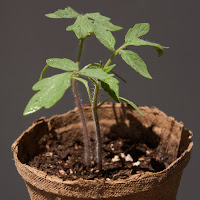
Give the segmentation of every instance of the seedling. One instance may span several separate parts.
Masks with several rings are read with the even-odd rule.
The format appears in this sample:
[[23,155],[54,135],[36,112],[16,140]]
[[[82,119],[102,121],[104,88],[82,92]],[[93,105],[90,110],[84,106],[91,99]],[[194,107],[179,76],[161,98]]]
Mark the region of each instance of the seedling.
[[[115,46],[116,41],[112,33],[114,31],[118,31],[123,28],[115,25],[110,22],[110,18],[104,16],[97,12],[95,13],[87,13],[83,15],[78,13],[70,7],[63,10],[59,9],[53,13],[46,14],[46,17],[55,19],[62,18],[75,18],[76,20],[74,24],[66,28],[67,31],[74,31],[75,34],[80,42],[78,54],[76,62],[66,58],[51,58],[46,60],[47,64],[40,75],[40,80],[34,85],[32,89],[38,92],[32,97],[24,111],[24,116],[35,112],[39,110],[43,107],[47,109],[51,107],[61,99],[68,88],[72,85],[76,104],[78,108],[80,119],[82,124],[83,132],[85,155],[85,164],[88,170],[90,166],[90,149],[87,125],[81,105],[76,84],[77,81],[83,83],[86,88],[91,105],[95,128],[96,146],[96,160],[98,169],[102,171],[102,149],[100,129],[98,115],[98,109],[102,104],[111,99],[117,102],[124,101],[129,104],[143,116],[142,112],[139,109],[132,101],[130,101],[119,95],[119,82],[112,70],[118,65],[114,64],[110,65],[114,58],[119,54],[124,61],[137,72],[143,76],[150,79],[152,78],[148,71],[145,63],[137,53],[129,50],[124,50],[128,46],[139,46],[148,45],[156,48],[160,57],[163,53],[163,49],[166,48],[156,43],[149,42],[140,38],[149,32],[150,26],[148,23],[141,23],[137,24],[132,28],[130,28],[125,37],[125,43],[115,50]],[[91,37],[94,36],[108,49],[113,52],[113,53],[106,63],[98,62],[89,64],[81,68],[80,63],[84,42],[87,37]],[[59,74],[47,78],[43,78],[44,73],[49,67],[61,69],[66,72]],[[108,98],[99,103],[98,100],[98,96],[100,87],[108,94]],[[94,84],[94,93],[92,94],[88,84],[88,80]]]

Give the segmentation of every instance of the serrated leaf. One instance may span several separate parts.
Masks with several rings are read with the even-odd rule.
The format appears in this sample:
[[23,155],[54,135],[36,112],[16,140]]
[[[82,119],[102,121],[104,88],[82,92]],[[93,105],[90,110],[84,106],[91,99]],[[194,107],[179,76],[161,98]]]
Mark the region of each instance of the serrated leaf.
[[137,53],[127,50],[121,50],[120,53],[121,56],[124,61],[130,66],[143,76],[147,78],[153,79],[152,78],[147,69],[147,67],[143,60],[140,57]]
[[136,38],[138,38],[148,33],[150,28],[150,24],[148,23],[138,23],[140,24],[136,24],[133,28],[129,29],[129,30],[126,35],[125,38],[125,42],[129,42],[135,39]]
[[112,78],[106,79],[103,81],[101,81],[101,86],[103,89],[105,91],[117,102],[119,103],[119,88],[118,84],[119,82],[116,78],[110,77]]
[[115,51],[115,43],[116,43],[115,39],[110,31],[108,31],[101,25],[95,22],[94,23],[95,27],[94,29],[94,33],[97,39],[107,48],[112,51]]
[[58,58],[50,58],[52,59],[47,59],[46,61],[47,65],[49,65],[51,67],[61,69],[67,71],[77,71],[79,69],[76,63],[69,59],[63,58],[64,59]]
[[110,72],[116,65],[117,64],[115,64],[111,65],[106,67],[105,66],[103,70],[106,72]]
[[159,44],[151,42],[145,41],[141,39],[138,38],[130,42],[128,42],[128,45],[141,46],[145,45],[155,47],[158,52],[158,55],[161,56],[163,55],[163,50],[164,48],[168,48],[170,47],[166,47],[162,46]]
[[78,16],[78,17],[74,24],[70,26],[69,26],[65,29],[68,31],[74,31],[78,39],[83,39],[88,36],[88,35],[94,31],[94,27],[92,21],[90,20],[85,16]]
[[120,97],[118,98],[126,102],[130,105],[143,117],[145,116],[143,114],[138,107],[132,102],[122,97]]
[[87,17],[96,21],[108,21],[111,19],[102,15],[98,12],[95,13],[89,13],[85,14]]
[[100,21],[96,22],[97,24],[98,27],[99,25],[104,27],[105,30],[112,31],[118,31],[124,29],[122,27],[118,26],[115,25],[108,21]]
[[41,90],[35,94],[31,99],[25,109],[24,114],[25,115],[27,115],[33,113],[37,111],[43,107],[48,108],[52,107],[57,101],[61,99],[65,92],[71,85],[71,77],[73,73],[71,72],[67,72],[69,73],[64,73],[52,76],[52,77],[47,78],[43,79],[38,82],[33,86],[33,90],[38,91],[36,90]]
[[108,74],[105,72],[100,68],[96,69],[84,69],[79,72],[81,76],[82,75],[88,77],[97,79],[102,80],[108,79],[109,78],[113,76],[112,74]]
[[66,8],[64,10],[60,9],[56,11],[53,13],[46,14],[45,16],[51,18],[77,18],[80,14],[78,13],[70,7]]

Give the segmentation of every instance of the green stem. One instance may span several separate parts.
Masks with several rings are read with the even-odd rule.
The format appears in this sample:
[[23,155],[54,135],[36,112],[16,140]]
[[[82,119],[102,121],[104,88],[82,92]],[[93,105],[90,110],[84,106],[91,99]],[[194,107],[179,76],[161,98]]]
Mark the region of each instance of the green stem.
[[[98,116],[98,105],[97,107],[98,94],[100,85],[100,81],[98,81],[96,85],[95,83],[95,88],[94,95],[93,99],[92,110],[95,126],[95,130],[96,146],[97,165],[98,170],[101,171],[102,169],[102,143],[101,139],[100,128]],[[112,56],[111,56],[107,62],[104,67],[105,68],[110,65],[110,64],[112,61],[118,54],[121,50],[127,46],[128,45],[124,44],[114,52]]]
[[[85,162],[87,169],[89,169],[90,163],[90,155],[89,140],[89,136],[85,118],[81,104],[78,92],[76,81],[76,79],[72,79],[72,84],[74,96],[80,118],[82,126],[83,132],[84,151]],[[80,64],[80,61],[82,53],[84,39],[81,40],[80,41],[79,50],[76,64],[77,64],[78,68]]]
[[79,50],[77,58],[77,62],[76,63],[79,68],[81,56],[82,55],[83,45],[85,39],[81,39],[80,42],[79,46]]
[[90,81],[91,80],[94,84],[96,87],[97,83],[96,80],[90,77],[88,77]]
[[90,64],[89,64],[82,68],[82,70],[86,69],[91,66],[94,65],[98,65],[99,66],[101,64],[97,63],[92,63]]
[[98,110],[106,101],[107,101],[113,98],[110,97],[106,99],[100,103],[97,107]]
[[98,108],[97,104],[98,98],[98,93],[100,85],[100,82],[98,81],[96,86],[95,87],[95,91],[93,100],[92,109],[93,116],[95,127],[95,134],[96,144],[95,142],[96,146],[96,154],[97,164],[97,168],[100,172],[102,169],[102,144],[101,139],[100,128],[98,116]]
[[110,64],[115,57],[119,54],[119,52],[127,46],[126,42],[125,44],[124,44],[115,51],[106,63],[104,67],[105,68],[110,65]]
[[39,80],[42,80],[43,78],[43,76],[46,71],[49,67],[49,65],[46,65],[43,70],[40,76]]

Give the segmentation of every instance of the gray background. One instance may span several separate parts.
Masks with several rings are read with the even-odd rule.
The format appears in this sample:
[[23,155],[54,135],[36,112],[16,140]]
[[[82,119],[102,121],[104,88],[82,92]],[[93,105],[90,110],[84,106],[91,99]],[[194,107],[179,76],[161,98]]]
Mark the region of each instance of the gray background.
[[[193,139],[195,143],[190,162],[184,172],[178,193],[178,200],[198,199],[199,189],[199,165],[200,161],[199,156],[199,147],[200,143],[198,115],[200,111],[199,105],[200,99],[199,82],[199,75],[200,71],[199,64],[200,27],[199,20],[200,16],[199,11],[199,1],[195,0],[190,1],[186,0],[126,0],[122,1],[116,0],[75,0],[71,1],[63,0],[56,1],[50,0],[31,1],[23,0],[18,1],[14,0],[7,1],[1,0],[0,11],[0,34],[1,82],[0,86],[1,96],[1,141],[0,149],[1,155],[0,170],[0,195],[2,200],[9,199],[21,200],[29,199],[25,185],[22,179],[18,174],[15,168],[10,147],[16,138],[36,119],[42,116],[49,117],[54,114],[63,113],[74,107],[74,102],[71,90],[67,91],[65,97],[57,104],[52,108],[48,110],[43,109],[37,113],[27,117],[23,117],[22,113],[27,102],[34,93],[31,89],[32,85],[37,81],[40,73],[45,64],[45,59],[53,57],[65,57],[75,60],[76,56],[78,43],[74,33],[65,31],[65,27],[73,22],[73,20],[52,20],[44,17],[44,14],[51,12],[57,9],[69,6],[82,13],[98,11],[104,15],[112,18],[113,23],[124,27],[124,30],[115,33],[117,41],[117,46],[122,45],[124,36],[128,29],[136,23],[143,22],[149,22],[151,25],[151,30],[144,38],[170,47],[170,49],[166,50],[163,57],[158,58],[155,49],[150,47],[129,48],[135,51],[144,59],[154,80],[145,79],[134,71],[123,62],[120,57],[116,58],[114,62],[119,64],[116,70],[122,77],[126,79],[128,84],[120,83],[120,94],[140,105],[156,106],[171,116],[173,116],[179,121],[183,121],[186,128],[191,129],[194,134]],[[101,60],[105,62],[111,54],[96,39],[88,39],[86,42],[82,59],[82,65],[95,61]],[[83,93],[82,98],[84,103],[88,103],[88,100]],[[49,70],[49,75],[55,71]]]

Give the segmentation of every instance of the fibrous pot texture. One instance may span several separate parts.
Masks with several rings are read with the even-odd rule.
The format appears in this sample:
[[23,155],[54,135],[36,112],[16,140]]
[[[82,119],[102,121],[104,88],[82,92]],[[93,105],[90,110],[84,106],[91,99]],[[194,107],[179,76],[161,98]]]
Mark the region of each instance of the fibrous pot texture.
[[[99,110],[100,127],[102,135],[112,134],[116,137],[128,137],[135,142],[145,141],[146,140],[156,147],[155,151],[158,157],[162,157],[169,165],[165,170],[156,173],[150,172],[146,172],[142,174],[135,174],[125,179],[111,180],[109,181],[100,179],[90,180],[85,180],[81,179],[71,181],[69,180],[64,181],[55,176],[51,176],[35,168],[31,167],[27,164],[33,157],[43,150],[41,146],[45,146],[43,137],[48,137],[49,133],[52,132],[62,137],[66,143],[79,139],[82,140],[81,127],[80,121],[77,112],[77,108],[65,114],[53,116],[49,119],[42,118],[33,123],[14,143],[12,147],[15,163],[18,171],[23,178],[27,186],[31,200],[89,200],[94,199],[125,200],[175,200],[182,173],[190,158],[190,154],[193,144],[191,140],[192,136],[192,132],[184,128],[183,123],[176,121],[173,117],[169,117],[164,113],[155,107],[139,107],[145,117],[140,116],[133,108],[126,104],[119,104],[105,103]],[[93,137],[94,128],[91,111],[91,108],[88,104],[83,107],[85,116],[87,120],[87,124],[91,137]]]

